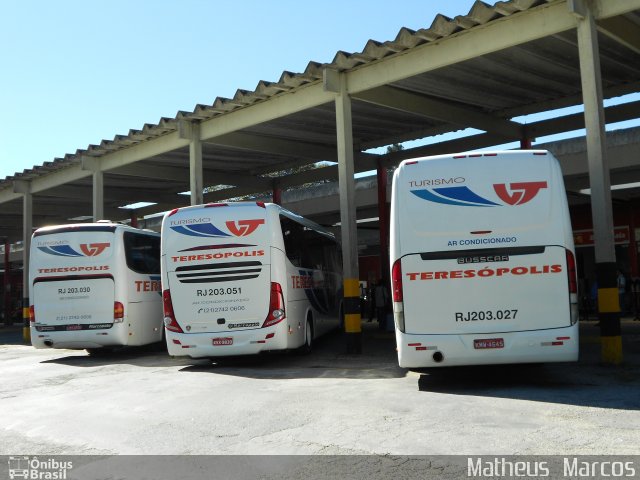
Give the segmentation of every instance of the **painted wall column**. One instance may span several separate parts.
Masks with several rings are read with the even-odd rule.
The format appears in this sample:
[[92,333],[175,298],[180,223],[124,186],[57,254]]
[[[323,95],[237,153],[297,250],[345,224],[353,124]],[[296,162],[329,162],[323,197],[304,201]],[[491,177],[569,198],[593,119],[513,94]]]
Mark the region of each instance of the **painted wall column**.
[[629,232],[629,242],[628,249],[630,264],[630,269],[629,273],[631,278],[638,278],[638,263],[637,240],[635,233],[636,225],[634,215],[634,205],[630,203],[627,207],[628,220]]
[[389,258],[389,218],[387,206],[387,199],[388,177],[387,169],[378,160],[377,173],[378,212],[380,252],[381,276],[386,285],[390,285]]
[[4,240],[4,267],[3,290],[3,302],[4,324],[9,325],[11,324],[10,291],[9,293],[10,283],[10,243],[6,237]]
[[272,201],[273,203],[278,205],[282,205],[282,189],[278,184],[274,182],[272,193]]
[[23,285],[22,304],[23,328],[23,338],[26,343],[30,343],[29,316],[29,309],[30,305],[29,294],[29,257],[31,238],[33,227],[33,203],[30,183],[25,181],[14,181],[14,192],[23,194],[23,230],[22,234],[23,242],[23,250],[22,254],[23,260]]
[[191,126],[191,142],[189,147],[190,159],[190,183],[191,205],[199,205],[204,203],[204,198],[202,150],[202,143],[200,137],[200,123],[194,122],[190,124]]
[[615,253],[613,221],[609,170],[606,157],[605,126],[602,91],[602,85],[598,43],[595,19],[588,2],[581,0],[573,0],[567,3],[577,19],[577,30],[586,134],[587,151],[591,194],[591,204],[594,238],[596,269],[596,277],[598,284],[598,313],[601,329],[602,359],[603,363],[616,365],[621,363],[623,358],[620,322],[620,305],[617,286],[617,269]]
[[347,341],[347,353],[360,354],[362,350],[359,275],[358,261],[354,166],[354,154],[352,124],[351,100],[347,91],[346,76],[336,70],[325,69],[323,73],[324,89],[337,94],[335,101],[337,144],[339,179],[341,231],[343,262],[343,273],[344,299],[343,303],[344,323]]

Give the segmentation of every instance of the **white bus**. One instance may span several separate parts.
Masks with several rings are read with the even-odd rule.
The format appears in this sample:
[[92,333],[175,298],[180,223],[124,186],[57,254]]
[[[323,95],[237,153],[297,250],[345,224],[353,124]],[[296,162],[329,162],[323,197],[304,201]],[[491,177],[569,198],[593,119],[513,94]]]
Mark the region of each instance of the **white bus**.
[[392,191],[390,255],[397,348],[400,367],[413,368],[465,365],[577,361],[578,355],[578,330],[577,287],[573,238],[562,174],[557,160],[547,151],[508,151],[446,155],[403,161],[394,174]]
[[257,202],[240,202],[187,207],[173,210],[165,215],[162,226],[162,283],[167,346],[170,355],[196,358],[254,354],[264,351],[295,349],[309,351],[315,338],[339,326],[342,281],[340,248],[334,236],[322,227],[276,205]]
[[37,348],[85,349],[90,353],[104,352],[118,346],[138,346],[162,341],[162,304],[160,274],[160,234],[106,221],[96,223],[74,224],[40,228],[33,233],[30,254],[30,285],[31,291],[30,320],[32,345]]

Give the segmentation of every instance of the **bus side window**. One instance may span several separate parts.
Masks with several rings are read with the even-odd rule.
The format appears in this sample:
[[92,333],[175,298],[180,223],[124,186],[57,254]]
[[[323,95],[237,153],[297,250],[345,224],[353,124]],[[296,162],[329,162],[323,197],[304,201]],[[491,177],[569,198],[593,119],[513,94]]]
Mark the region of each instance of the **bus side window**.
[[300,226],[285,217],[280,218],[286,256],[293,265],[297,267],[303,266],[302,252],[303,248],[302,242],[303,240],[300,236]]
[[138,273],[149,274],[160,274],[160,238],[154,236],[137,234],[132,232],[124,232],[124,243],[126,260],[128,268]]

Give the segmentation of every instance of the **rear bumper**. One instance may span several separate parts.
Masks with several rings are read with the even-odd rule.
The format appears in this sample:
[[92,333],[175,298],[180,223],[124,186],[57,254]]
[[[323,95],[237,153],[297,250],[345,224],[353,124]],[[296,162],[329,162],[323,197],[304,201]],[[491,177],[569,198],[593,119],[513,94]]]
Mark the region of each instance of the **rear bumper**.
[[115,324],[110,328],[106,329],[86,330],[64,331],[38,331],[32,324],[30,327],[31,342],[34,347],[40,349],[52,348],[61,349],[77,349],[98,348],[108,346],[120,346],[127,345],[128,339],[127,329],[124,322]]
[[[405,334],[396,330],[399,366],[405,368],[445,367],[450,366],[558,362],[573,362],[578,360],[579,344],[578,324],[570,327],[522,332],[452,335],[425,335]],[[474,348],[474,340],[499,339],[503,339],[504,348]]]
[[[288,348],[286,332],[277,326],[272,327],[238,331],[202,333],[177,333],[165,329],[168,353],[172,356],[187,356],[197,358],[248,355],[257,354],[264,351],[283,350]],[[214,339],[232,339],[232,344],[214,345]],[[272,333],[272,338],[265,338]]]

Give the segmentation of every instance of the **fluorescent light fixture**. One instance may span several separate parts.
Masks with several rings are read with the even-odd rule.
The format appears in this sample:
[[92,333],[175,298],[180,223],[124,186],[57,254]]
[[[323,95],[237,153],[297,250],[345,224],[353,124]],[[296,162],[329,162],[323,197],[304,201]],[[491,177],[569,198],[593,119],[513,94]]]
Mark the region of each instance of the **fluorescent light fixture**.
[[[375,222],[379,221],[379,217],[373,217],[369,218],[366,218],[357,220],[356,223],[358,224]],[[341,222],[338,222],[332,225],[333,226],[341,226]]]
[[[611,191],[630,189],[635,188],[639,188],[640,186],[640,182],[632,182],[634,183],[629,183],[623,184],[613,185],[610,187]],[[590,188],[586,189],[579,190],[579,193],[589,195],[591,194],[591,189]]]
[[118,207],[120,209],[127,209],[134,210],[158,204],[155,202],[146,202],[142,201],[144,202],[138,202]]

